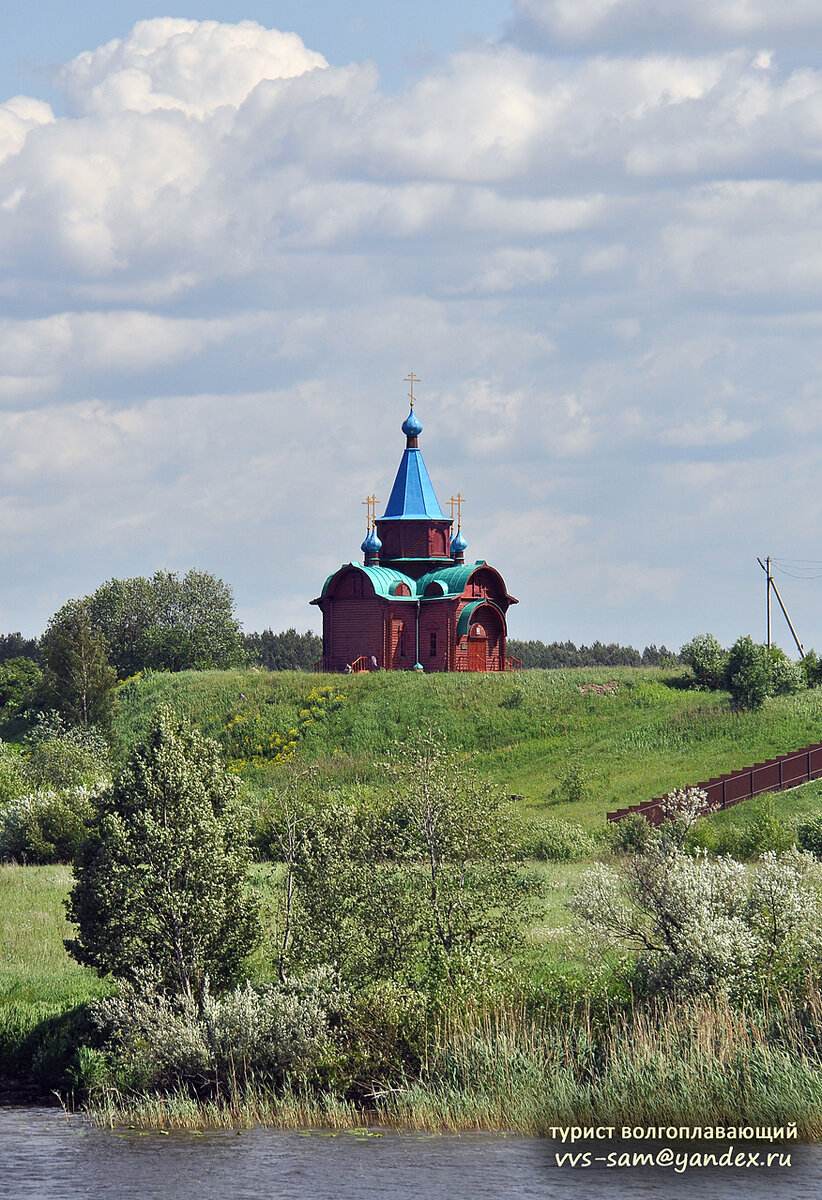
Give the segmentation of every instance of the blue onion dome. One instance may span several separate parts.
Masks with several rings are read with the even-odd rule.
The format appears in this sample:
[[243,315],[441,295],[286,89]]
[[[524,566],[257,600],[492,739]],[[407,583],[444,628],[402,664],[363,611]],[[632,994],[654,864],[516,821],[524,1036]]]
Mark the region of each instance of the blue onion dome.
[[460,527],[450,541],[450,552],[452,556],[463,553],[467,547],[467,542],[461,532]]
[[377,536],[376,528],[372,528],[361,545],[361,549],[364,554],[374,554],[378,553],[382,547],[381,539]]
[[411,438],[418,437],[422,431],[423,427],[421,422],[414,412],[413,405],[408,417],[402,425],[402,431],[406,436]]

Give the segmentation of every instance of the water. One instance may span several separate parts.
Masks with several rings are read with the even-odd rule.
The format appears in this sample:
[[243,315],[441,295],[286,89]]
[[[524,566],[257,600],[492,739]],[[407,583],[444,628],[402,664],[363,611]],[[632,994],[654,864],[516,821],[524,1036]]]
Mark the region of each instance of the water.
[[[59,1109],[0,1109],[0,1197],[4,1200],[337,1200],[581,1200],[592,1195],[598,1200],[737,1200],[815,1200],[822,1191],[822,1146],[779,1146],[792,1157],[792,1167],[751,1169],[692,1169],[680,1174],[665,1168],[610,1169],[604,1166],[574,1169],[555,1165],[554,1152],[568,1149],[549,1141],[482,1135],[419,1135],[388,1132],[379,1137],[347,1132],[335,1134],[264,1130],[169,1134],[97,1130],[77,1116],[67,1121]],[[616,1141],[603,1149],[621,1151],[627,1146]]]

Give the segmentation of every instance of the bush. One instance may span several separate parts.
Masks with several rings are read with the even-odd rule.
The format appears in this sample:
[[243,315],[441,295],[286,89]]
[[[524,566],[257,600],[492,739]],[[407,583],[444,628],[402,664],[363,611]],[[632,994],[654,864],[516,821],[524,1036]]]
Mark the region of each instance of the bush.
[[767,650],[770,679],[770,695],[795,694],[808,686],[805,674],[802,669],[801,664],[792,662],[779,647],[772,646]]
[[46,864],[71,861],[78,852],[85,836],[85,823],[93,813],[94,789],[81,785],[60,791],[41,790],[18,796],[6,803],[0,810],[0,860],[11,860],[33,864]]
[[630,813],[620,821],[611,824],[608,830],[609,840],[614,850],[618,852],[635,853],[640,853],[646,849],[652,840],[654,835],[653,828],[646,819],[637,813]]
[[95,1043],[107,1053],[109,1074],[120,1088],[173,1090],[181,1085],[196,1094],[243,1094],[251,1084],[279,1087],[288,1079],[320,1083],[322,1072],[334,1063],[335,1052],[330,1033],[331,1015],[339,1011],[341,1000],[337,978],[330,972],[321,970],[302,980],[276,986],[244,984],[216,998],[205,987],[200,1004],[152,990],[147,979],[137,988],[124,984],[120,995],[95,1001],[88,1006],[90,1020],[96,1029]]
[[805,680],[805,683],[808,688],[814,688],[818,686],[822,683],[822,663],[814,650],[811,649],[807,652],[799,665]]
[[572,763],[554,791],[554,795],[559,801],[569,803],[578,803],[590,798],[592,791],[592,776],[590,771],[579,763]]
[[800,849],[812,853],[818,858],[822,858],[822,813],[800,824],[797,828],[797,843]]
[[633,855],[619,868],[598,864],[587,875],[570,906],[597,946],[622,949],[637,994],[692,997],[724,993],[736,999],[759,994],[763,990],[806,985],[808,974],[818,972],[822,959],[822,872],[813,857],[793,849],[779,856],[769,850],[751,870],[729,857],[713,859],[703,854],[695,856],[661,830],[643,853]]
[[778,816],[773,800],[769,798],[762,802],[744,824],[725,824],[718,826],[709,822],[701,823],[689,836],[689,845],[694,849],[698,847],[718,854],[729,855],[743,861],[755,860],[770,852],[782,854],[796,844],[793,828]]
[[751,710],[761,707],[767,697],[772,694],[772,685],[769,654],[765,646],[754,643],[750,636],[739,637],[729,653],[726,668],[725,683],[734,703],[737,707]]
[[691,669],[698,686],[710,690],[719,690],[725,686],[725,677],[728,654],[711,633],[696,635],[689,643],[682,646],[680,653],[682,659]]
[[26,790],[21,758],[12,752],[6,744],[0,741],[0,806],[22,794]]
[[598,843],[597,838],[588,832],[580,824],[555,817],[548,817],[543,819],[524,822],[519,835],[519,849],[522,857],[550,861],[577,861],[591,856],[596,850]]

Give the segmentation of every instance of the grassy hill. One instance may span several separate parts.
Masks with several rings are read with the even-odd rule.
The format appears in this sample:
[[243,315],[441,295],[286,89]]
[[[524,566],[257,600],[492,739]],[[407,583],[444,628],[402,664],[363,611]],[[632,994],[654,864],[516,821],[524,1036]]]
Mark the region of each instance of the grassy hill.
[[[607,812],[822,739],[822,689],[769,700],[758,713],[733,712],[724,694],[689,690],[682,678],[660,669],[603,668],[554,671],[535,670],[506,675],[380,673],[349,676],[313,676],[295,672],[208,671],[148,675],[128,684],[122,692],[116,732],[123,747],[141,738],[158,703],[168,703],[226,746],[229,721],[239,716],[263,729],[285,733],[295,726],[312,686],[329,683],[345,697],[345,704],[325,720],[310,726],[298,750],[303,761],[315,763],[329,782],[381,783],[381,764],[394,741],[408,739],[427,724],[439,729],[448,745],[474,760],[478,768],[533,815],[549,814],[572,819],[591,828],[600,827]],[[615,681],[618,687],[608,694],[581,693],[584,684]],[[258,784],[274,783],[277,770],[246,771]]]

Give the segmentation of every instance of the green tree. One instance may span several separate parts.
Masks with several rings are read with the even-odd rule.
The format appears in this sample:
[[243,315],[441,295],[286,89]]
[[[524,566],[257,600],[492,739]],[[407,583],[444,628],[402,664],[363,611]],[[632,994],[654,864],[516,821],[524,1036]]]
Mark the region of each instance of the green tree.
[[0,662],[0,707],[3,719],[14,718],[40,703],[43,697],[43,674],[36,662],[26,657],[16,657]]
[[92,627],[105,637],[111,659],[121,679],[144,669],[176,671],[241,665],[245,660],[240,627],[233,614],[234,602],[231,587],[207,572],[191,570],[181,577],[177,573],[158,571],[150,578],[110,579],[84,601]]
[[740,708],[755,709],[761,707],[767,697],[773,694],[773,685],[770,660],[767,648],[763,645],[754,643],[750,635],[738,638],[728,655],[725,671],[725,683],[735,705]]
[[688,643],[681,647],[680,655],[683,661],[691,668],[696,682],[699,687],[711,690],[719,690],[725,686],[725,673],[728,654],[711,633],[697,635]]
[[74,864],[75,883],[67,903],[69,919],[78,926],[77,937],[66,942],[67,950],[80,962],[139,986],[146,975],[155,974],[162,989],[199,1004],[209,981],[216,991],[236,982],[243,961],[260,936],[257,909],[247,887],[248,848],[237,800],[238,780],[223,768],[218,746],[181,722],[168,707],[161,707],[145,744],[137,747],[111,789],[100,798],[85,841]]
[[323,649],[321,637],[309,631],[299,635],[293,627],[283,632],[275,634],[269,629],[244,635],[243,643],[251,661],[269,670],[313,670],[314,665],[322,656]]
[[86,726],[94,724],[104,728],[109,725],[113,711],[116,674],[107,657],[105,639],[92,625],[86,605],[81,601],[70,601],[53,616],[41,640],[41,648],[46,664],[46,686],[50,701],[70,722]]
[[532,891],[514,859],[516,841],[512,815],[505,801],[443,747],[440,733],[420,734],[412,744],[397,747],[385,768],[391,796],[383,803],[334,801],[291,815],[291,829],[300,830],[296,845],[292,836],[288,876],[294,880],[296,896],[293,906],[293,958],[302,965],[333,965],[352,986],[383,978],[428,987],[443,979],[453,984],[480,960],[507,956],[518,941]]

